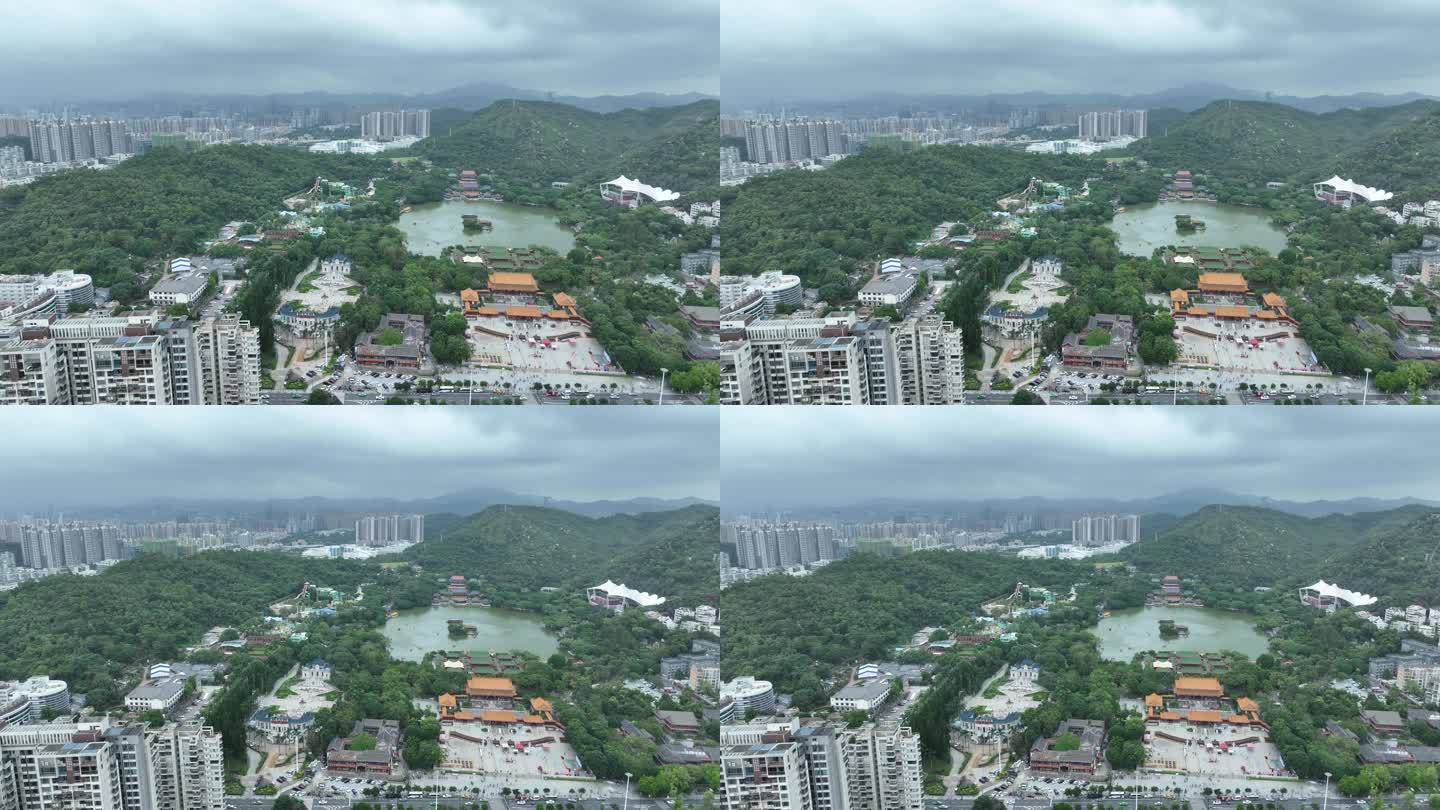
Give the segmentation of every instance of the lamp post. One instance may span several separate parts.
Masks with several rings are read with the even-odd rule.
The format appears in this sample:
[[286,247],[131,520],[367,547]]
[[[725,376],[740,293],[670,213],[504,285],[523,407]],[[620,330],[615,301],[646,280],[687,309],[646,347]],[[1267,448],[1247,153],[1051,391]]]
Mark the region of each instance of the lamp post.
[[662,406],[663,404],[665,377],[668,372],[667,368],[661,367],[662,374],[660,382],[660,387],[659,396],[657,404]]
[[1368,395],[1368,382],[1372,369],[1367,367],[1364,369],[1365,375],[1364,388],[1362,394],[1362,406],[1367,405]]
[[631,772],[625,772],[626,782],[623,810],[628,810],[628,803],[629,785],[632,774]]
[[1322,801],[1322,810],[1326,810],[1328,807],[1328,786],[1331,776],[1331,772],[1326,771],[1325,774],[1326,777],[1324,795]]

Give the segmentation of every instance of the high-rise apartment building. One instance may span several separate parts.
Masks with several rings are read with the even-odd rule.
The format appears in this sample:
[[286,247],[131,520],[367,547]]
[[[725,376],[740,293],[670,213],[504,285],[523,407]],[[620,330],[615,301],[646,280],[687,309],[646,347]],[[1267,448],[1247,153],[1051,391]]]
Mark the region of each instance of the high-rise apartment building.
[[132,152],[132,146],[125,122],[105,120],[85,120],[81,121],[29,121],[28,126],[32,159],[40,163],[57,163],[105,158],[117,154],[128,154]]
[[1115,543],[1133,543],[1139,541],[1139,515],[1086,515],[1074,520],[1072,524],[1072,543],[1081,546],[1097,546]]
[[744,137],[746,144],[746,156],[749,162],[762,164],[812,160],[846,152],[847,145],[844,126],[840,121],[823,121],[793,120],[780,122],[768,121],[753,121],[743,123],[743,135],[737,133],[734,137]]
[[939,405],[963,402],[964,384],[963,346],[960,331],[938,314],[931,314],[917,318],[910,318],[895,326],[893,330],[901,405]]
[[728,810],[771,808],[791,810],[921,810],[923,780],[918,737],[908,727],[892,723],[867,724],[856,729],[839,728],[825,723],[760,720],[721,727],[722,806]]
[[1112,111],[1094,111],[1080,114],[1078,118],[1079,130],[1079,137],[1084,140],[1107,140],[1123,137],[1145,138],[1148,133],[1148,112],[1144,110],[1114,110]]
[[260,404],[260,373],[261,369],[259,331],[233,313],[201,321],[195,328],[195,345],[199,363],[199,386],[205,405],[237,405]]
[[922,810],[923,782],[919,737],[908,727],[892,723],[869,724],[845,733],[841,740],[845,765],[846,789],[849,810]]
[[106,718],[92,720],[13,725],[0,729],[0,806],[10,810],[223,810],[223,759],[220,734],[196,722],[153,729],[143,725],[113,724]]
[[426,138],[430,136],[430,109],[406,110],[402,109],[397,111],[373,111],[361,115],[361,137],[366,140],[392,140],[403,137]]
[[963,402],[963,349],[960,330],[936,314],[892,324],[883,318],[860,319],[852,313],[837,313],[822,318],[722,319],[720,357],[720,404],[725,405],[750,404],[949,404]]
[[424,515],[418,514],[403,515],[397,514],[376,514],[361,516],[355,523],[355,544],[363,546],[383,546],[398,543],[415,543],[424,539]]
[[224,315],[195,322],[185,318],[161,320],[152,315],[111,317],[44,318],[26,321],[16,333],[0,340],[0,404],[259,404],[259,331],[234,315]]

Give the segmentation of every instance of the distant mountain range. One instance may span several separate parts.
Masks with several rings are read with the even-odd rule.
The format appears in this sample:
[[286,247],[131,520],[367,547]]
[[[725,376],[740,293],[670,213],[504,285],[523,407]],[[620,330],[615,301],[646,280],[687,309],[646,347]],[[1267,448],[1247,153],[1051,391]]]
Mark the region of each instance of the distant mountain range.
[[[807,518],[830,517],[855,520],[891,519],[897,516],[938,517],[1013,512],[1112,512],[1187,515],[1209,506],[1232,506],[1259,507],[1308,518],[1340,514],[1387,511],[1410,505],[1440,506],[1440,501],[1408,497],[1388,499],[1354,498],[1339,500],[1296,501],[1241,494],[1214,488],[1194,488],[1164,495],[1133,499],[1105,498],[1050,498],[1039,496],[1005,499],[968,500],[964,501],[917,499],[873,499],[843,506],[811,506],[784,509],[784,514]],[[726,516],[743,513],[764,514],[774,510],[758,505],[727,504],[722,505]]]
[[321,91],[265,95],[158,93],[131,99],[94,100],[71,106],[86,110],[123,111],[129,115],[167,115],[203,109],[259,113],[279,113],[294,109],[356,107],[454,107],[466,110],[479,110],[501,100],[541,100],[567,104],[594,112],[607,113],[630,108],[638,109],[684,105],[717,97],[699,93],[670,94],[647,92],[624,95],[578,96],[563,95],[491,82],[476,82],[436,92],[409,95],[396,93],[361,93],[339,94]]
[[601,518],[615,515],[671,511],[693,505],[719,506],[715,502],[697,498],[670,499],[646,497],[618,500],[574,501],[521,493],[494,487],[472,487],[430,498],[420,499],[306,497],[293,499],[260,501],[170,498],[157,498],[130,505],[110,507],[96,506],[63,508],[66,516],[167,520],[186,515],[231,516],[236,515],[281,515],[296,512],[380,512],[397,511],[428,514],[472,515],[492,506],[502,505],[547,507],[591,518]]
[[847,115],[893,115],[902,110],[920,110],[943,113],[979,110],[1001,112],[1012,107],[1114,106],[1152,109],[1169,107],[1191,112],[1219,100],[1267,101],[1310,112],[1323,113],[1342,109],[1392,106],[1434,97],[1418,93],[1389,94],[1367,93],[1306,97],[1275,94],[1263,91],[1240,89],[1221,84],[1199,83],[1155,92],[1129,95],[1110,93],[1056,93],[1040,92],[981,94],[926,94],[880,93],[845,99],[769,99],[725,97],[722,103],[726,112],[739,112],[747,109],[768,110],[781,107],[801,112],[842,112]]

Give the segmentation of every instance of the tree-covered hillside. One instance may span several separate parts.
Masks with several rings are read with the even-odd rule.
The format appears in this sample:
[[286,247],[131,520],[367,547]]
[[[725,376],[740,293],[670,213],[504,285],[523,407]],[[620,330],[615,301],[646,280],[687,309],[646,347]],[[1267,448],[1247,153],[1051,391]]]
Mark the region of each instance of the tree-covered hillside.
[[1344,587],[1381,597],[1389,604],[1409,604],[1417,601],[1424,604],[1440,604],[1440,511],[1416,508],[1399,511],[1394,520],[1369,532],[1359,544],[1344,549],[1325,560],[1322,567],[1328,580],[1340,580]]
[[919,552],[896,558],[859,553],[800,579],[776,575],[737,585],[722,592],[721,606],[726,626],[723,667],[726,679],[745,674],[773,681],[778,692],[795,692],[797,704],[812,705],[824,694],[823,680],[839,666],[866,660],[888,659],[896,645],[908,642],[911,634],[925,626],[945,626],[968,619],[983,602],[1010,594],[1018,582],[1063,591],[1091,574],[1091,567],[1068,561],[1020,559],[1013,556],[985,553]]
[[686,191],[698,184],[713,185],[718,168],[718,102],[702,101],[680,107],[665,107],[601,114],[558,103],[531,101],[500,101],[435,134],[415,146],[415,152],[449,169],[475,169],[480,175],[491,175],[514,194],[516,189],[546,190],[552,183],[612,179],[601,175],[623,173],[648,183]]
[[1260,178],[1279,181],[1314,182],[1336,174],[1401,193],[1419,186],[1437,187],[1436,175],[1440,165],[1440,102],[1418,101],[1403,105],[1315,114],[1278,104],[1261,102],[1217,101],[1160,130],[1151,126],[1151,136],[1133,145],[1134,154],[1166,169],[1186,168],[1232,180]]
[[592,519],[564,511],[539,507],[493,506],[448,530],[444,535],[406,549],[404,557],[438,576],[459,573],[480,581],[482,588],[492,589],[497,603],[513,603],[517,593],[547,587],[581,587],[612,579],[628,586],[674,598],[695,598],[715,592],[715,539],[718,535],[718,509],[710,506],[693,506],[678,510]]
[[104,171],[67,171],[0,192],[0,273],[47,273],[59,268],[70,268],[93,275],[98,285],[107,286],[141,270],[145,261],[191,253],[200,241],[214,238],[221,225],[233,220],[252,220],[277,209],[283,197],[307,189],[318,175],[362,186],[383,170],[384,161],[360,156],[312,154],[304,151],[255,146],[212,146],[192,153],[176,149],[159,149]]
[[775,270],[801,275],[808,285],[821,286],[854,267],[855,261],[889,253],[901,253],[942,221],[964,222],[989,215],[997,198],[1023,189],[1033,175],[1079,188],[1086,177],[1098,173],[1099,162],[1081,157],[1035,155],[985,147],[937,146],[906,153],[877,150],[853,156],[821,172],[788,171],[755,178],[721,197],[733,200],[725,210],[726,271],[743,275]]
[[1390,511],[1327,516],[1311,519],[1269,509],[1250,507],[1212,506],[1192,514],[1158,537],[1127,547],[1119,556],[1143,571],[1156,576],[1170,574],[1199,579],[1212,588],[1231,588],[1247,591],[1256,587],[1351,575],[1359,569],[1351,564],[1337,565],[1332,558],[1359,553],[1367,544],[1407,530],[1419,516],[1431,513],[1423,507],[1407,507]]
[[191,558],[173,559],[158,555],[143,555],[112,567],[97,576],[58,575],[23,585],[0,595],[0,679],[48,675],[67,681],[75,692],[88,695],[92,704],[106,706],[116,701],[127,669],[144,662],[174,659],[210,627],[251,621],[273,601],[298,592],[306,581],[347,591],[375,576],[373,568],[355,562],[305,559],[295,555],[237,552],[204,554]]

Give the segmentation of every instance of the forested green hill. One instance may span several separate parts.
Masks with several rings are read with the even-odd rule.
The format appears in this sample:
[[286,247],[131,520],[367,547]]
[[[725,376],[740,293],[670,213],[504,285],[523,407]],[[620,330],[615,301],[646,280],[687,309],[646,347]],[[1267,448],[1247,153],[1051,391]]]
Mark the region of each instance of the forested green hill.
[[1418,186],[1435,187],[1440,160],[1440,102],[1416,101],[1409,104],[1316,114],[1269,102],[1218,101],[1194,112],[1163,130],[1151,129],[1152,135],[1131,147],[1134,154],[1166,169],[1188,168],[1198,172],[1219,175],[1231,181],[1260,178],[1313,182],[1337,174],[1370,185],[1402,193]]
[[1381,597],[1391,604],[1406,604],[1418,601],[1423,604],[1440,604],[1440,512],[1418,508],[1399,511],[1395,519],[1369,532],[1359,544],[1341,550],[1324,561],[1323,568],[1331,581],[1339,580],[1344,587]]
[[417,144],[414,151],[439,165],[451,169],[472,169],[510,184],[546,189],[553,182],[606,180],[621,172],[653,185],[672,187],[681,192],[698,183],[714,184],[718,166],[718,102],[702,101],[679,107],[665,107],[601,114],[558,103],[533,101],[500,101]]
[[943,626],[969,618],[983,602],[1009,594],[1019,582],[1068,592],[1069,586],[1091,575],[1091,566],[1067,561],[1025,559],[991,553],[918,552],[895,558],[862,553],[829,565],[806,577],[769,576],[725,589],[720,597],[725,626],[723,673],[726,678],[749,675],[772,681],[779,692],[795,692],[797,705],[813,705],[825,696],[821,681],[838,666],[865,660],[888,660],[897,644],[907,643],[912,633],[924,626]]
[[788,171],[755,178],[723,197],[734,196],[725,211],[725,271],[746,276],[774,269],[801,276],[809,286],[843,282],[844,271],[858,260],[902,252],[942,221],[964,222],[988,215],[998,197],[1023,189],[1033,175],[1079,188],[1086,177],[1098,172],[1099,162],[1081,157],[1035,155],[987,147],[935,146],[912,152],[877,150],[850,157],[821,172]]
[[192,153],[176,149],[159,149],[104,171],[67,171],[0,192],[0,273],[48,273],[59,268],[70,268],[93,275],[98,286],[108,286],[140,271],[145,260],[191,253],[200,241],[214,238],[221,225],[234,220],[252,220],[277,209],[283,197],[307,189],[317,175],[362,186],[383,169],[384,161],[360,156],[312,154],[304,151],[255,146],[211,146]]
[[670,597],[694,597],[714,592],[716,538],[718,534],[718,508],[700,505],[676,510],[592,519],[564,511],[539,507],[493,506],[448,530],[443,536],[408,548],[403,557],[439,575],[459,572],[494,587],[501,602],[507,601],[505,594],[548,587],[594,585],[609,578],[634,588]]
[[1269,587],[1302,579],[1354,577],[1361,568],[1371,568],[1373,576],[1383,576],[1372,569],[1385,567],[1359,561],[1370,542],[1386,548],[1393,536],[1408,532],[1417,519],[1432,512],[1424,507],[1406,507],[1390,511],[1328,516],[1310,519],[1274,510],[1252,507],[1210,506],[1183,519],[1159,537],[1127,547],[1119,556],[1143,571],[1155,575],[1173,574],[1201,579],[1210,587],[1248,589],[1260,586]]
[[125,670],[144,661],[174,660],[185,646],[195,644],[204,631],[217,625],[232,625],[255,619],[273,601],[298,592],[306,580],[347,591],[375,576],[373,567],[341,560],[311,560],[294,555],[234,552],[173,559],[159,555],[143,555],[112,567],[97,576],[57,575],[24,585],[0,595],[0,678],[22,678],[43,674],[66,680],[74,692],[88,695],[92,704],[106,707],[117,701]]

